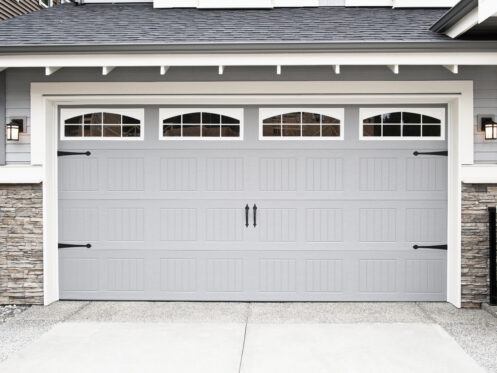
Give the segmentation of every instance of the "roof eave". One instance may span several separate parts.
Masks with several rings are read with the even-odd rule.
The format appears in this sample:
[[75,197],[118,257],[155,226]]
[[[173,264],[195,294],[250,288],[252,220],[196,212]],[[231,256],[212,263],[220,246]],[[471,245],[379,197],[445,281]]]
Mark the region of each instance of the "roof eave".
[[111,53],[176,53],[222,53],[226,52],[233,53],[265,53],[269,51],[282,53],[289,52],[370,52],[410,52],[451,51],[482,51],[497,50],[497,41],[470,41],[449,39],[440,41],[416,42],[395,41],[387,42],[331,42],[309,43],[286,42],[240,43],[177,44],[109,45],[43,45],[21,46],[0,46],[0,55],[23,54],[52,54],[75,53],[94,53],[98,54]]

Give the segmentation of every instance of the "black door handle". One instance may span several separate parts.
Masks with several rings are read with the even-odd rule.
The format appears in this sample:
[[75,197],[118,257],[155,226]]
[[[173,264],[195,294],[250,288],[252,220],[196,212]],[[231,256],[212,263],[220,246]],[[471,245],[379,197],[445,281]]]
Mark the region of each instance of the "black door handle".
[[248,203],[245,208],[245,221],[246,219],[245,226],[248,227],[249,225],[249,208],[250,210]]
[[79,155],[83,155],[90,156],[91,154],[91,152],[89,151],[83,152],[79,152],[61,151],[57,151],[57,155],[58,157],[65,156]]
[[448,151],[440,151],[428,152],[424,152],[414,151],[413,154],[414,156],[425,155],[443,156],[448,156]]
[[58,246],[59,249],[68,248],[80,248],[82,247],[87,248],[91,248],[92,246],[92,245],[88,243],[86,244],[69,244],[59,243]]
[[256,227],[257,213],[257,208],[256,204],[254,204],[253,209],[253,226]]
[[444,250],[448,250],[448,245],[439,245],[425,246],[413,245],[413,249],[417,250],[418,249],[431,249]]

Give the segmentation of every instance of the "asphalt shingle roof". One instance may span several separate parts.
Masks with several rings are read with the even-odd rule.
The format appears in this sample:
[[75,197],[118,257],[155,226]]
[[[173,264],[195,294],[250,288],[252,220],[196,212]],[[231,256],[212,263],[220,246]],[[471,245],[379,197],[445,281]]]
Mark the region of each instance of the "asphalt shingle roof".
[[68,4],[47,9],[0,22],[0,46],[13,46],[124,45],[151,45],[221,43],[265,43],[378,42],[417,42],[450,41],[448,37],[429,31],[430,26],[445,13],[446,9],[413,9],[328,7],[310,8],[279,8],[268,10],[210,10],[188,9],[154,9],[152,4],[90,4],[79,6]]

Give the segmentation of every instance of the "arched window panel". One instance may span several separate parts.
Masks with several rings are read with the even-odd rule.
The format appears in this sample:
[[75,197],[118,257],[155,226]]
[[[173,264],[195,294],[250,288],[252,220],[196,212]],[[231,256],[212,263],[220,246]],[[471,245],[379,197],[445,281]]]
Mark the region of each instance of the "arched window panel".
[[239,140],[243,139],[243,109],[219,108],[200,108],[166,109],[160,109],[160,129],[159,138],[162,140]]
[[365,140],[414,140],[418,139],[427,140],[445,140],[445,108],[362,108],[360,111],[360,139]]
[[343,139],[343,127],[344,109],[336,108],[260,108],[260,140],[339,140]]
[[61,121],[61,140],[143,140],[143,135],[144,109],[99,108],[97,109],[81,108],[76,109],[61,109],[60,115]]

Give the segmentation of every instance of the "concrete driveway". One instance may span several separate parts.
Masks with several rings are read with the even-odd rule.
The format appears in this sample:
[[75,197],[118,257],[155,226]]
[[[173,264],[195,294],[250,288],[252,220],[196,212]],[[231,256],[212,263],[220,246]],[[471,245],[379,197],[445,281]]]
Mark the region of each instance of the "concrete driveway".
[[48,307],[34,307],[0,325],[0,372],[95,372],[250,373],[393,372],[431,372],[444,373],[497,371],[497,318],[482,310],[459,310],[448,304],[435,303],[196,303],[58,302]]

